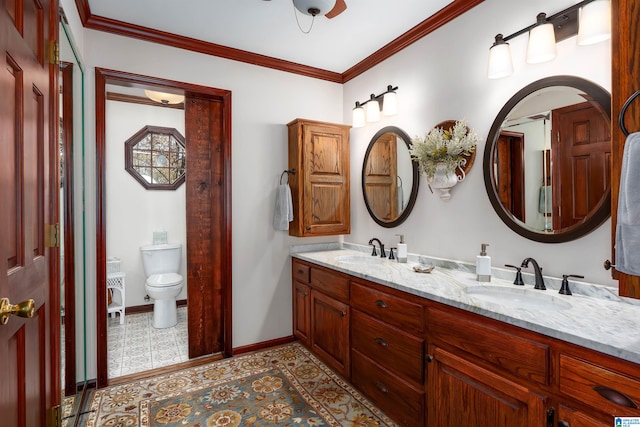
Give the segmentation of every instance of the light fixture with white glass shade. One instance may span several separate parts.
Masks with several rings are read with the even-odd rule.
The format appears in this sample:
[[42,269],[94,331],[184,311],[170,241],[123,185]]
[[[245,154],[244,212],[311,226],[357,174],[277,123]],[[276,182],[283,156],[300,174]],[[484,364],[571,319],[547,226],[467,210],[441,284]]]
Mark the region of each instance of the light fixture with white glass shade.
[[611,38],[611,4],[610,0],[596,0],[580,8],[579,28],[578,33],[577,44],[583,46],[597,43]]
[[500,34],[496,35],[495,41],[490,50],[486,76],[491,79],[506,77],[513,73],[513,66],[508,41],[525,33],[529,33],[529,42],[527,48],[526,62],[532,64],[542,63],[554,59],[556,55],[556,43],[577,35],[577,45],[583,45],[592,44],[609,39],[611,35],[611,21],[610,0],[584,0],[568,8],[551,16],[547,17],[545,13],[538,14],[535,23],[505,37]]
[[371,94],[369,99],[363,102],[356,102],[355,107],[352,111],[352,126],[355,128],[364,126],[368,122],[375,122],[380,121],[381,113],[388,117],[398,113],[398,100],[396,91],[399,89],[388,84],[386,91],[378,95]]
[[293,0],[293,3],[296,9],[302,13],[313,16],[320,15],[324,15],[333,9],[336,3],[336,0]]
[[145,95],[150,99],[154,101],[165,105],[170,104],[168,105],[179,104],[184,102],[185,96],[184,95],[180,95],[161,92],[149,90],[144,90]]
[[536,26],[529,31],[529,41],[527,47],[526,63],[533,64],[546,62],[554,59],[557,55],[555,34],[553,23],[547,21],[545,12],[537,15]]

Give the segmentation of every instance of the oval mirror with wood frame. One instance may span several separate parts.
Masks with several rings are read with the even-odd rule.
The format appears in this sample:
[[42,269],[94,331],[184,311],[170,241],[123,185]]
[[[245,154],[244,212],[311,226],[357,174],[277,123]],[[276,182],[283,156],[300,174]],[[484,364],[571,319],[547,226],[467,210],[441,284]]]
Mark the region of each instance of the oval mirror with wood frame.
[[411,212],[416,201],[419,183],[419,173],[417,163],[412,161],[409,151],[411,144],[411,139],[405,132],[395,126],[389,126],[382,129],[375,134],[370,142],[364,157],[362,173],[362,187],[365,204],[369,213],[374,221],[381,226],[388,228],[396,227],[405,221]]
[[494,209],[507,226],[520,235],[531,240],[547,243],[567,242],[588,234],[604,222],[610,215],[611,114],[609,93],[597,84],[575,76],[555,76],[535,81],[516,93],[499,112],[490,130],[485,147],[483,167],[486,190]]

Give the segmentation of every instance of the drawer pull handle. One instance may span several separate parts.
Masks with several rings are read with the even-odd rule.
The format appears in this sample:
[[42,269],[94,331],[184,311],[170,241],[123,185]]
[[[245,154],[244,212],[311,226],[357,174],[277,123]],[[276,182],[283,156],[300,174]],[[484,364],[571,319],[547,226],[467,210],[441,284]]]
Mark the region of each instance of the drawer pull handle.
[[558,421],[558,427],[570,427],[568,423],[565,421],[562,420]]
[[303,270],[299,269],[297,271],[298,274],[302,275],[304,272]]
[[616,390],[603,386],[594,386],[593,389],[595,391],[603,397],[608,400],[612,402],[622,406],[631,408],[638,409],[638,405],[628,396]]
[[388,345],[388,344],[383,338],[377,337],[376,339],[375,337],[375,342],[381,346],[383,347],[387,347]]
[[378,307],[383,308],[387,308],[388,306],[384,301],[380,300],[376,300],[375,303]]
[[376,382],[376,384],[375,384],[378,389],[384,393],[388,393],[388,389],[387,388],[384,384],[380,382]]

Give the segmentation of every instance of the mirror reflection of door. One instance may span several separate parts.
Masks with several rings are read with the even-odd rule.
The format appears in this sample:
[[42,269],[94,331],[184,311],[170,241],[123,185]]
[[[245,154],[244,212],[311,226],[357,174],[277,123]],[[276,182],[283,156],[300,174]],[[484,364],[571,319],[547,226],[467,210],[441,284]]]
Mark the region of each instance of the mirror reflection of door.
[[611,147],[610,140],[610,127],[603,114],[587,102],[552,110],[553,135],[552,144],[553,174],[556,178],[553,182],[553,191],[554,205],[557,210],[553,218],[553,228],[557,230],[566,228],[582,221],[601,201],[610,184]]
[[370,151],[366,167],[366,175],[365,186],[370,208],[375,214],[379,218],[385,221],[391,221],[398,217],[398,212],[402,210],[402,206],[399,206],[397,164],[397,148],[396,135],[392,133],[386,133],[379,138],[376,143]]
[[494,162],[494,171],[498,195],[503,205],[519,220],[523,222],[526,222],[525,205],[525,173],[524,150],[524,134],[521,132],[508,131],[502,130],[496,142],[496,146]]

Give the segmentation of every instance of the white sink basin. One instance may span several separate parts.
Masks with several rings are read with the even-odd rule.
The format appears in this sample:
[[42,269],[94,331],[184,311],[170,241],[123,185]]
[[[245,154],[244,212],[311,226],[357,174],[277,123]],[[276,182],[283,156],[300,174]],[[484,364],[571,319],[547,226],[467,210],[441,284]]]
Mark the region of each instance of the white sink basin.
[[369,265],[375,264],[379,264],[382,262],[382,258],[376,256],[354,255],[347,255],[343,256],[339,256],[335,258],[335,261],[346,264]]
[[516,287],[502,287],[498,286],[494,287],[473,286],[466,289],[466,293],[472,298],[506,306],[513,308],[537,310],[563,310],[571,308],[571,304],[566,300],[551,294],[552,290],[537,290],[528,288]]

